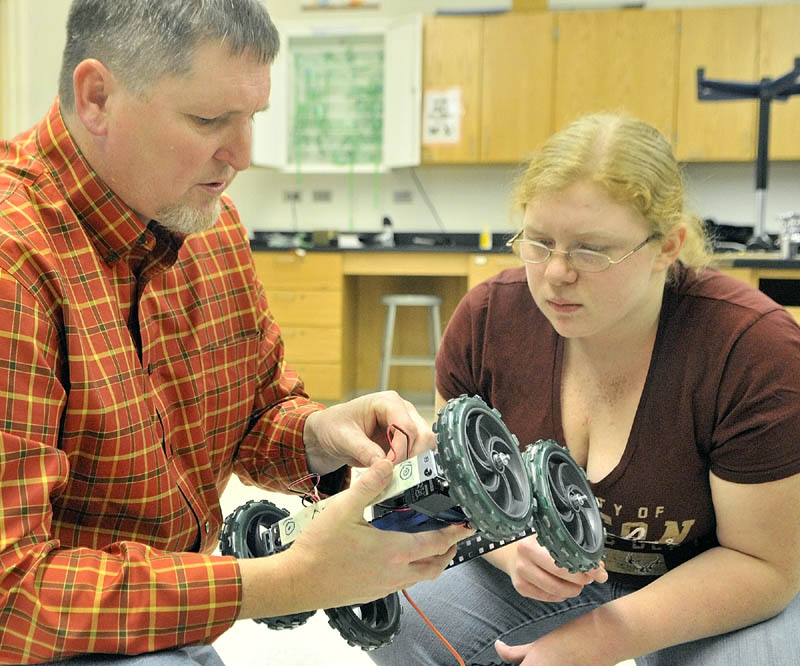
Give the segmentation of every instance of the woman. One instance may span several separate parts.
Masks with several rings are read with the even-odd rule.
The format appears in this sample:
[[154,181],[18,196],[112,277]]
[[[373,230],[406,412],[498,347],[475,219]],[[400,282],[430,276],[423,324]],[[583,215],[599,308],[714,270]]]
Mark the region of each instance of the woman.
[[[548,552],[529,537],[409,590],[413,599],[468,663],[512,662],[540,666],[611,665],[631,657],[644,665],[712,665],[795,664],[800,654],[800,523],[795,516],[800,496],[800,329],[787,312],[760,292],[705,266],[709,258],[700,221],[685,212],[681,172],[664,137],[644,122],[616,115],[598,114],[582,118],[550,138],[533,157],[517,184],[514,201],[523,214],[522,228],[510,243],[525,265],[502,273],[468,292],[449,323],[437,361],[438,403],[461,394],[478,394],[496,409],[523,445],[548,437],[566,446],[586,472],[599,503],[607,533],[605,567],[574,575],[556,566]],[[400,636],[373,657],[378,664],[448,664],[454,659],[412,611],[406,611]]]

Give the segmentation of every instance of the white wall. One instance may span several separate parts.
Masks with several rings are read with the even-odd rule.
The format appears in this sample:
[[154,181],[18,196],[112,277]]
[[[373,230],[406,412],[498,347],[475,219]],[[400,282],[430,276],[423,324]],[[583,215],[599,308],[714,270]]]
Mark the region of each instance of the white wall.
[[[307,175],[299,176],[254,168],[238,176],[230,191],[239,206],[248,229],[293,229],[333,228],[341,230],[377,230],[384,215],[390,215],[399,231],[439,231],[435,217],[418,190],[409,168],[387,174],[343,176]],[[69,0],[0,0],[2,28],[18,49],[14,66],[23,84],[0,95],[9,126],[1,129],[5,137],[29,127],[42,116],[55,96]],[[508,192],[515,168],[508,166],[419,166],[415,172],[448,231],[479,231],[486,222],[498,233],[511,229],[508,211]],[[754,164],[708,164],[687,166],[693,208],[699,215],[730,223],[751,224],[754,217]],[[779,228],[774,216],[781,212],[800,208],[800,162],[771,164],[767,199],[767,230],[776,232]],[[431,12],[440,9],[508,8],[512,0],[382,0],[380,10],[332,11],[331,15],[386,16],[415,11]],[[320,13],[299,10],[308,0],[265,0],[279,28],[281,21]],[[722,0],[703,0],[695,3],[675,0],[648,0],[647,6],[675,6],[723,4]],[[294,207],[282,199],[285,190],[300,190],[301,202]],[[313,191],[330,190],[333,199],[328,203],[312,202]],[[411,203],[394,203],[394,192],[411,192]],[[14,9],[16,25],[8,25],[9,8]],[[726,0],[725,5],[759,0]],[[572,0],[569,6],[590,3]]]

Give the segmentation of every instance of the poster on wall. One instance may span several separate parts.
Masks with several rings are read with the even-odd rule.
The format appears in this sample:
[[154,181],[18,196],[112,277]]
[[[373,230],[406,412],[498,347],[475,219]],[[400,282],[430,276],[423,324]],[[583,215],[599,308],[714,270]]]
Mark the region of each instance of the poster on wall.
[[444,144],[458,144],[461,140],[461,117],[462,113],[461,96],[461,89],[456,87],[444,90],[427,90],[424,94],[423,108],[422,141],[423,145]]

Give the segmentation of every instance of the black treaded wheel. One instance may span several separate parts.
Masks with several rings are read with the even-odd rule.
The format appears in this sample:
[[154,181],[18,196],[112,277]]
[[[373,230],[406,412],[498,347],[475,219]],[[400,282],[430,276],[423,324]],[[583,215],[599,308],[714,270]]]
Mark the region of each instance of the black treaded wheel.
[[[239,507],[226,517],[220,535],[220,552],[224,555],[231,555],[241,559],[268,556],[284,549],[272,550],[261,536],[265,529],[287,516],[290,513],[267,500],[252,500]],[[266,624],[269,628],[277,630],[295,628],[305,623],[317,611],[307,611],[290,615],[253,619],[257,623]]]
[[329,624],[339,632],[349,645],[370,651],[390,644],[399,631],[400,619],[402,609],[397,592],[372,602],[328,609],[324,611],[329,619]]
[[503,423],[497,410],[491,408],[478,396],[463,395],[449,401],[440,409],[434,426],[440,462],[448,482],[451,496],[460,506],[472,526],[493,540],[502,540],[517,535],[529,526],[533,505],[531,487],[526,466],[520,452],[519,442]]
[[536,501],[532,521],[539,543],[548,549],[557,564],[573,573],[580,571],[584,572],[597,567],[604,556],[604,529],[596,499],[588,483],[585,472],[574,460],[567,449],[559,445],[553,440],[540,440],[527,448],[523,455],[528,467]]

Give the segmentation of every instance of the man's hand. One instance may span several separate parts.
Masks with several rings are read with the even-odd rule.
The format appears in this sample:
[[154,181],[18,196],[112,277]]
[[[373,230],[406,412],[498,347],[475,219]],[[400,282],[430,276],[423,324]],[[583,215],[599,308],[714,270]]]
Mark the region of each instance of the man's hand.
[[268,557],[239,560],[244,590],[240,618],[276,616],[322,608],[330,608],[375,600],[420,581],[437,577],[455,555],[457,542],[472,535],[475,531],[458,526],[451,526],[440,530],[410,534],[380,530],[368,524],[363,517],[364,512],[387,486],[392,476],[393,466],[389,460],[383,459],[376,462],[346,490],[329,499],[324,508],[286,551]]
[[387,429],[391,426],[397,426],[392,431],[391,449],[394,453],[389,456],[395,462],[409,458],[435,447],[435,438],[431,429],[411,403],[403,399],[394,391],[386,391],[366,395],[312,414],[307,418],[304,431],[304,441],[309,470],[314,473],[324,475],[344,465],[367,467],[388,453],[390,445],[387,439]]

